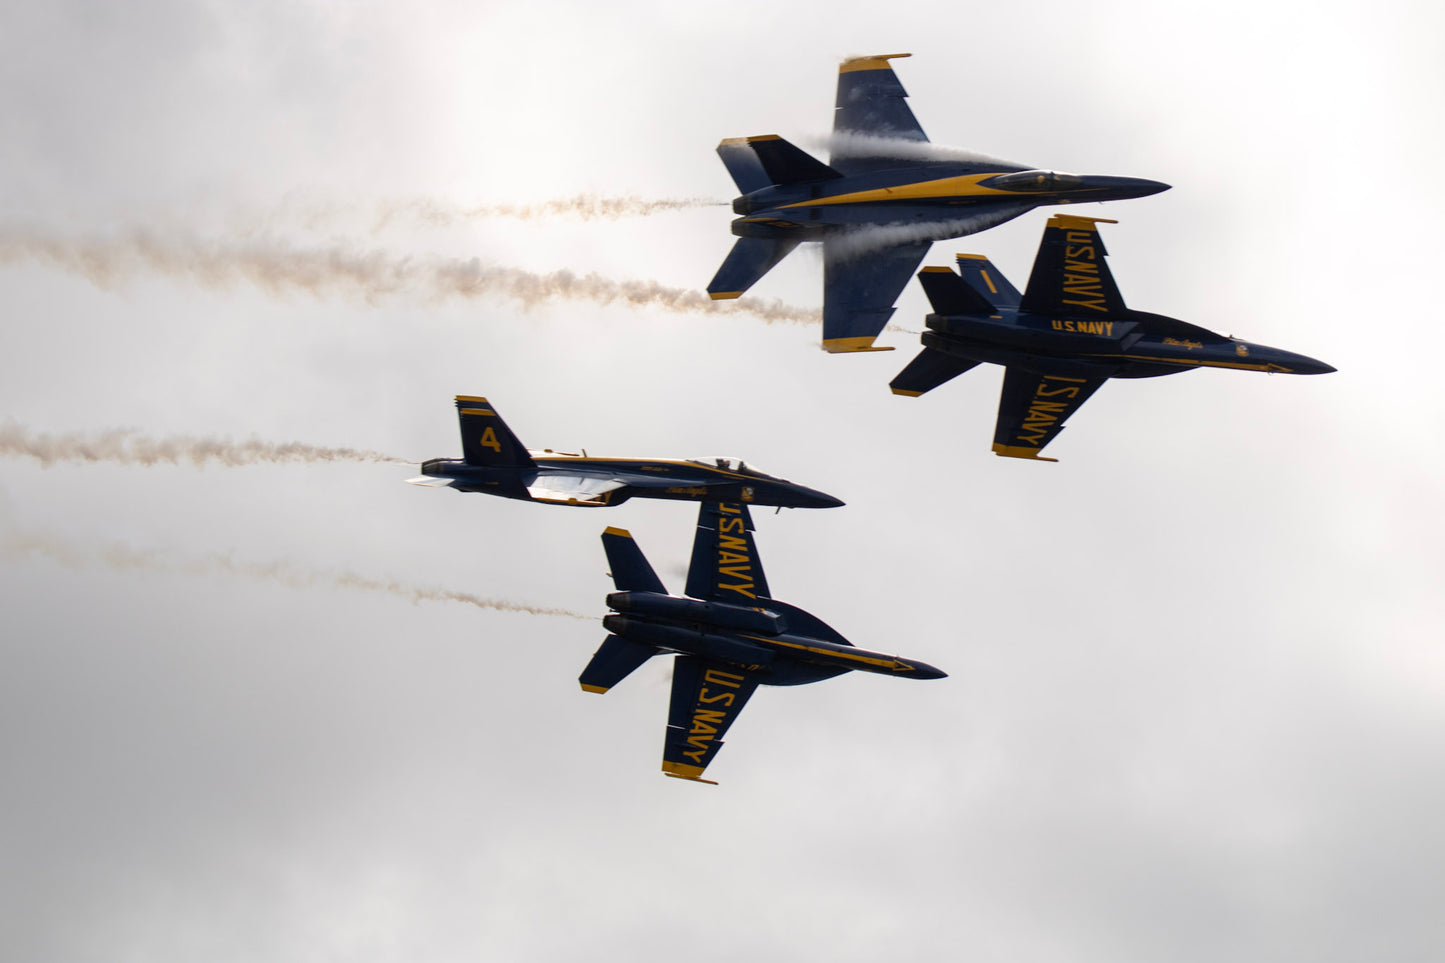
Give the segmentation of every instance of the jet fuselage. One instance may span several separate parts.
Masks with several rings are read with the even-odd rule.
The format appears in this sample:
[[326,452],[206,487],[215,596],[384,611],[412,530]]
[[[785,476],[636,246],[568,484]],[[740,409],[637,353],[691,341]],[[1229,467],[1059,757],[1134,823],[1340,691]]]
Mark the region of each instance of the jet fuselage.
[[626,640],[674,652],[701,656],[758,672],[763,685],[794,685],[816,681],[851,670],[921,679],[945,678],[946,674],[926,663],[858,648],[808,633],[817,620],[804,611],[772,599],[759,599],[757,607],[663,595],[651,592],[625,591],[608,594],[607,605],[619,613],[606,615],[602,623],[610,633]]
[[[443,487],[548,503],[602,506],[616,505],[634,496],[673,500],[738,502],[763,506],[821,508],[842,506],[843,502],[827,494],[754,470],[733,459],[714,459],[731,465],[706,464],[696,460],[601,458],[531,450],[532,466],[487,466],[467,464],[463,459],[431,459],[420,466],[424,477],[452,480]],[[533,497],[528,491],[540,477],[550,474],[575,479],[595,478],[600,482],[633,479],[635,483],[597,493],[593,499],[564,501]]]
[[922,345],[962,359],[1019,367],[1042,374],[1094,378],[1137,378],[1162,376],[1202,367],[1210,367],[1292,374],[1320,374],[1335,371],[1331,366],[1303,355],[1230,337],[1169,317],[1136,311],[1097,320],[1052,318],[1003,307],[996,316],[928,314]]
[[804,183],[769,186],[734,199],[733,212],[743,215],[731,223],[735,236],[816,241],[839,231],[870,225],[936,225],[936,230],[920,234],[939,239],[962,236],[1005,222],[1039,206],[1115,200],[1146,196],[1168,189],[1167,184],[1139,178],[1069,174],[1009,167],[978,173],[978,164],[932,163]]

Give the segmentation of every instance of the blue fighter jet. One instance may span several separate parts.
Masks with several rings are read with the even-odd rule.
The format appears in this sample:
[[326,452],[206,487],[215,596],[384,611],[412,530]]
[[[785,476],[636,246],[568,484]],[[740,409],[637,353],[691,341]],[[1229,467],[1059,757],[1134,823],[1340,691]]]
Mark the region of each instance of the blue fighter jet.
[[712,783],[700,777],[722,745],[722,738],[759,685],[800,685],[857,670],[914,679],[939,679],[946,674],[926,663],[857,648],[825,623],[803,610],[771,598],[752,533],[754,528],[746,506],[739,503],[702,503],[684,597],[670,596],[627,530],[608,528],[602,537],[616,591],[607,596],[607,606],[615,611],[602,621],[609,634],[578,679],[584,691],[603,694],[654,655],[675,653],[662,771],[669,776]]
[[845,503],[829,495],[762,472],[738,458],[722,456],[692,459],[608,458],[550,450],[528,450],[512,433],[485,397],[456,396],[463,450],[463,459],[432,459],[421,463],[422,475],[408,480],[411,484],[483,493],[550,504],[586,507],[614,506],[634,497],[679,500],[728,500],[764,506],[816,508],[838,507]]
[[713,299],[736,299],[803,241],[821,241],[824,255],[823,347],[830,352],[877,350],[872,344],[894,311],[894,302],[935,241],[977,233],[1042,206],[1136,198],[1167,190],[1169,185],[1139,178],[1067,174],[933,148],[907,104],[905,92],[888,61],[909,54],[888,54],[851,59],[840,65],[831,156],[827,165],[776,135],[724,139],[716,149],[742,195],[734,200],[731,230],[739,238],[707,289]]
[[1048,221],[1026,290],[1022,295],[984,256],[958,254],[959,274],[946,267],[926,267],[918,276],[933,307],[921,338],[924,350],[889,384],[895,395],[918,396],[985,362],[1006,366],[993,446],[999,456],[1051,461],[1039,454],[1060,432],[1066,420],[1108,379],[1157,377],[1205,367],[1304,375],[1334,372],[1335,368],[1309,357],[1223,335],[1180,320],[1127,308],[1105,261],[1106,251],[1096,225],[1115,221],[1056,214]]

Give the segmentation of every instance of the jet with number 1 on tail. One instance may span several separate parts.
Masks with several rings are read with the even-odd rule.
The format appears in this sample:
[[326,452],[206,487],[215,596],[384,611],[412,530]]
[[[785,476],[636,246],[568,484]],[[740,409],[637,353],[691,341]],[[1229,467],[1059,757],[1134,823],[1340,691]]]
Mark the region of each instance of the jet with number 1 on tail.
[[906,101],[907,94],[888,62],[910,54],[886,54],[849,59],[840,65],[831,155],[827,165],[776,135],[724,139],[716,149],[741,194],[733,203],[732,233],[739,238],[707,289],[713,299],[737,299],[803,241],[822,241],[824,264],[823,349],[835,353],[888,349],[872,346],[893,313],[895,301],[936,240],[965,236],[1002,224],[1037,207],[1137,198],[1167,190],[1167,183],[1128,177],[1066,174],[932,147]]
[[633,497],[691,501],[728,500],[769,507],[824,508],[843,506],[842,500],[757,470],[739,458],[720,456],[692,459],[590,457],[581,453],[526,449],[484,396],[456,396],[463,451],[463,459],[430,459],[421,464],[422,475],[407,480],[410,484],[482,493],[549,504],[582,507],[615,506]]
[[656,654],[674,654],[670,706],[661,768],[668,776],[711,783],[701,775],[721,747],[723,737],[759,685],[787,686],[811,683],[856,670],[913,679],[942,679],[946,674],[923,662],[856,648],[836,631],[806,611],[771,598],[753,536],[753,525],[745,504],[705,502],[701,507],[684,597],[670,595],[627,530],[608,528],[602,538],[616,590],[605,600],[613,612],[602,620],[609,634],[578,679],[584,691],[603,694]]
[[1006,366],[993,447],[999,456],[1051,461],[1039,454],[1064,428],[1064,423],[1109,378],[1150,378],[1206,367],[1288,374],[1324,374],[1336,369],[1313,358],[1223,335],[1177,319],[1127,308],[1105,260],[1106,251],[1096,225],[1115,221],[1055,214],[1046,226],[1026,290],[1022,294],[982,255],[958,254],[958,273],[947,267],[926,267],[918,276],[933,307],[922,337],[923,351],[889,384],[895,395],[918,396],[985,362]]

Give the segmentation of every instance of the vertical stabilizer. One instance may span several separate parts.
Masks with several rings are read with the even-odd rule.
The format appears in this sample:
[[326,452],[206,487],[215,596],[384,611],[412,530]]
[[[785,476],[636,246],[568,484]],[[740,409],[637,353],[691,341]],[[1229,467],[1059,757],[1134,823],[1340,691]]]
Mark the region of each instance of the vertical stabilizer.
[[456,396],[464,460],[467,465],[494,467],[520,467],[534,465],[531,456],[484,397],[474,396]]

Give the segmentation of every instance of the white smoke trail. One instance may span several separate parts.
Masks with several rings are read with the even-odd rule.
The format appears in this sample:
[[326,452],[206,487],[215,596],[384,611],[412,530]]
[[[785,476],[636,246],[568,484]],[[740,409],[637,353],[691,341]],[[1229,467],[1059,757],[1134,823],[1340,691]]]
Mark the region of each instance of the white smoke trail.
[[84,463],[107,462],[131,465],[184,464],[200,467],[213,463],[229,467],[267,463],[359,462],[409,464],[406,460],[375,451],[342,447],[323,447],[294,442],[266,442],[255,438],[235,443],[228,439],[181,435],[150,438],[131,429],[119,428],[57,433],[32,431],[14,420],[0,421],[0,456],[35,458],[46,468],[58,463]]
[[993,210],[940,222],[900,223],[861,227],[831,238],[826,247],[827,256],[839,260],[849,260],[864,256],[884,248],[927,241],[935,241],[961,237],[982,231],[1017,217],[1033,208],[1033,204],[1022,204],[1013,207]]
[[154,550],[140,550],[116,543],[78,545],[57,536],[38,532],[9,531],[0,536],[0,554],[9,559],[41,555],[75,570],[96,565],[118,572],[137,571],[191,575],[222,575],[278,584],[295,589],[330,588],[353,590],[402,598],[417,603],[424,601],[456,602],[487,610],[569,618],[591,621],[592,617],[566,609],[490,598],[447,589],[410,585],[394,579],[364,576],[350,571],[307,570],[282,561],[263,563],[238,561],[226,555],[213,554],[190,558],[173,558]]
[[851,132],[837,132],[814,141],[818,147],[828,149],[832,158],[852,156],[896,158],[901,161],[970,163],[983,165],[1005,171],[1033,169],[1024,165],[965,148],[944,146],[922,141],[882,137]]
[[103,289],[113,289],[143,274],[158,274],[224,290],[246,281],[273,297],[301,294],[315,296],[350,295],[372,303],[406,293],[417,293],[435,300],[498,297],[513,299],[526,309],[555,300],[579,300],[593,303],[665,308],[680,313],[743,314],[771,323],[815,324],[821,313],[771,300],[716,302],[699,290],[672,287],[648,280],[613,280],[591,273],[580,275],[566,269],[544,273],[482,263],[479,259],[393,257],[378,251],[365,252],[344,246],[316,249],[296,248],[267,238],[231,243],[182,238],[168,239],[141,232],[110,239],[73,240],[0,231],[0,266],[32,260],[78,276]]
[[607,220],[649,216],[660,213],[714,206],[728,206],[728,201],[698,197],[645,199],[636,195],[607,196],[585,193],[569,197],[553,199],[529,204],[501,204],[458,206],[431,199],[415,199],[383,202],[378,205],[377,229],[398,219],[409,219],[432,227],[443,227],[480,219],[505,218],[526,221],[557,218],[570,218],[584,221]]

